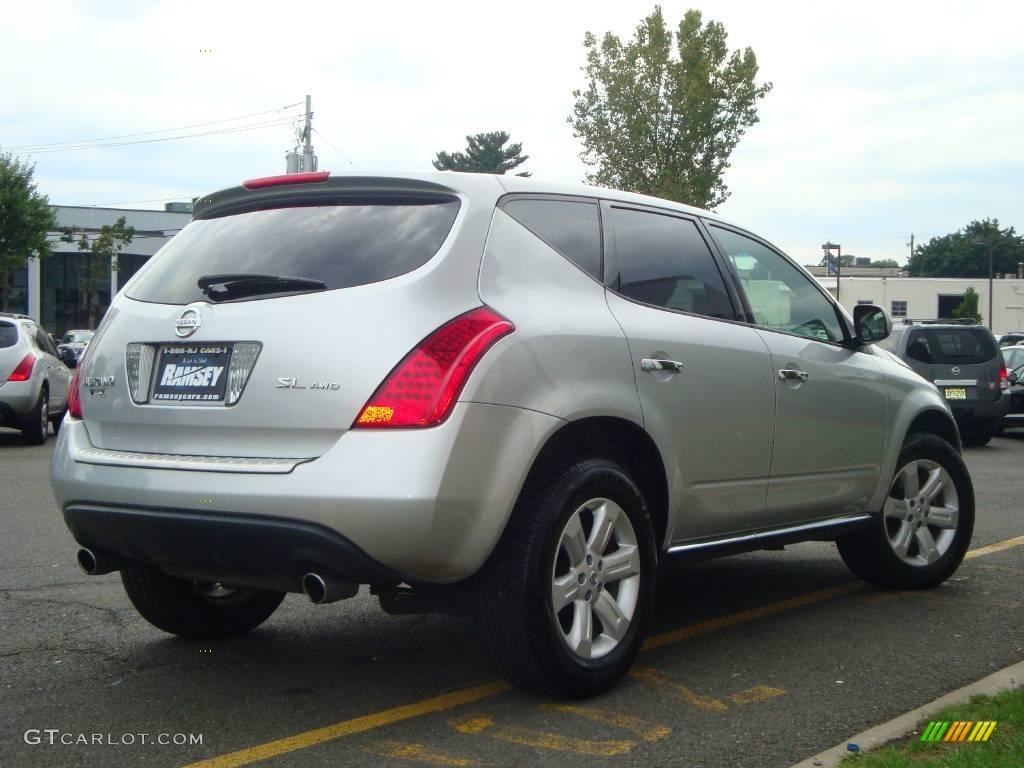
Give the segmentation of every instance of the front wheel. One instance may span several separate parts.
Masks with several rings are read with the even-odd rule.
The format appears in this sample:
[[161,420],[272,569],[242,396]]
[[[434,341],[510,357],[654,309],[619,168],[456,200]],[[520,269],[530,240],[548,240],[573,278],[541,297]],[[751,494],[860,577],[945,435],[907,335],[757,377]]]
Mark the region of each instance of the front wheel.
[[510,681],[531,692],[562,697],[586,697],[610,689],[626,672],[641,646],[654,599],[656,556],[652,527],[641,493],[625,471],[615,463],[602,459],[588,459],[531,477],[523,491],[500,543],[478,579],[476,596],[480,629]]
[[284,593],[233,587],[218,583],[189,581],[170,577],[154,566],[140,563],[129,563],[121,570],[121,577],[126,593],[137,611],[151,624],[165,632],[191,638],[221,638],[243,633],[257,627],[272,615],[284,598]]
[[956,571],[966,552],[972,536],[974,521],[974,493],[969,473],[959,453],[947,442],[933,435],[915,435],[903,446],[882,512],[874,518],[870,527],[837,540],[838,549],[847,566],[859,577],[881,587],[904,589],[931,588],[945,581]]

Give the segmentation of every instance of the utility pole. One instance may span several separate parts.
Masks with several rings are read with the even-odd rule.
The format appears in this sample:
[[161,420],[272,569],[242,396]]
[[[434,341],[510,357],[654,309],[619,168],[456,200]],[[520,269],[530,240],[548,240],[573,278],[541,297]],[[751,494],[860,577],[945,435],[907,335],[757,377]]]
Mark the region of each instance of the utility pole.
[[286,154],[286,173],[308,172],[317,170],[318,161],[312,146],[312,119],[311,96],[306,94],[305,101],[306,109],[303,130],[296,137],[302,140],[303,145],[301,155],[297,144],[291,151]]
[[[914,253],[914,248],[915,238],[913,232],[910,237],[910,241],[909,245],[910,251],[910,257],[912,260]],[[908,264],[909,266],[909,259]]]

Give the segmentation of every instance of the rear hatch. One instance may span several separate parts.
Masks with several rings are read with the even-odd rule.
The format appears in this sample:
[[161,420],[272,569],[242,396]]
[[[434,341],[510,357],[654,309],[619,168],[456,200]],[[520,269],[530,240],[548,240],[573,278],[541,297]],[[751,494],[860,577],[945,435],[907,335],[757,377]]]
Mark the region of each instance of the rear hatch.
[[243,187],[206,197],[189,225],[148,262],[118,297],[103,328],[89,346],[80,389],[85,423],[92,443],[100,448],[183,455],[306,458],[321,455],[348,429],[389,371],[427,334],[478,303],[476,271],[486,231],[462,233],[468,199],[450,189],[420,180],[339,179],[313,183]]
[[937,386],[952,406],[996,402],[1001,396],[999,371],[1001,361],[992,335],[983,327],[922,327],[909,329],[905,357],[914,370]]
[[19,364],[24,355],[24,351],[18,343],[18,327],[13,323],[0,319],[0,386],[6,383],[9,376]]

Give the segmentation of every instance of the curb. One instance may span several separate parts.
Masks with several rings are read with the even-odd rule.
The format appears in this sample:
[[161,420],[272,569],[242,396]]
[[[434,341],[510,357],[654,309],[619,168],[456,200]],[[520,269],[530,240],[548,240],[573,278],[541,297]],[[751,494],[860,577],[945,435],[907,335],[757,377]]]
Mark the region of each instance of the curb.
[[845,757],[851,754],[847,749],[847,743],[856,743],[864,751],[870,750],[911,733],[919,723],[938,710],[950,705],[962,703],[979,694],[991,695],[1003,690],[1024,687],[1024,660],[994,673],[976,682],[961,688],[887,722],[850,737],[838,744],[796,764],[791,768],[834,768]]

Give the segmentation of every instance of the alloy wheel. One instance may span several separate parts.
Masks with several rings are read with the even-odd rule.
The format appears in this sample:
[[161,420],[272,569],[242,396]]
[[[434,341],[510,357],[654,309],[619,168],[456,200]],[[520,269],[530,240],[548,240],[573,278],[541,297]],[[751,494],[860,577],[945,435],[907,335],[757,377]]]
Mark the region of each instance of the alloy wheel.
[[641,559],[635,531],[625,511],[615,502],[606,498],[595,498],[583,504],[573,512],[561,533],[552,570],[551,598],[556,627],[570,651],[585,659],[598,659],[613,651],[626,635],[637,607],[640,593]]
[[898,558],[909,565],[923,567],[935,563],[948,551],[955,538],[959,520],[959,502],[955,485],[949,473],[938,463],[923,458],[908,463],[896,473],[883,509],[884,522],[889,545]]

